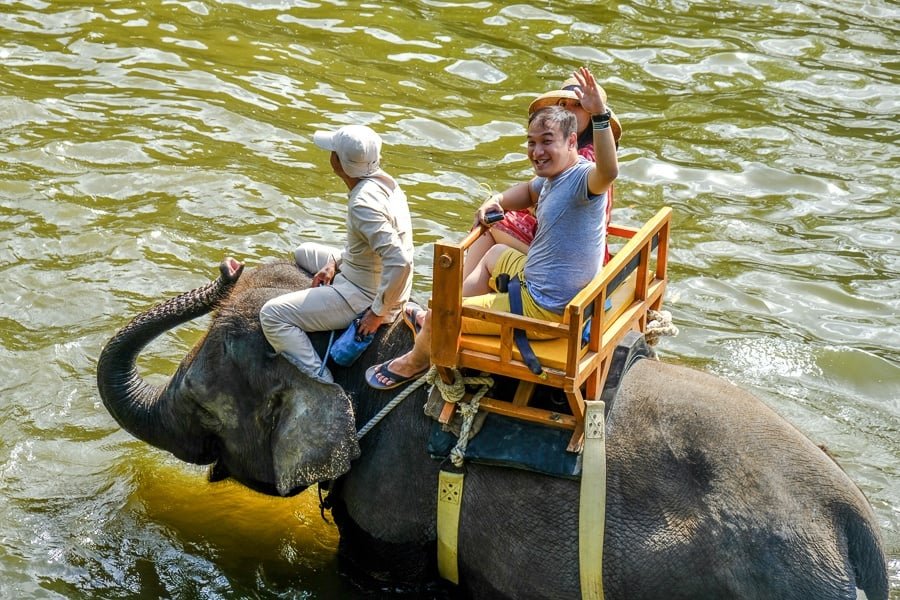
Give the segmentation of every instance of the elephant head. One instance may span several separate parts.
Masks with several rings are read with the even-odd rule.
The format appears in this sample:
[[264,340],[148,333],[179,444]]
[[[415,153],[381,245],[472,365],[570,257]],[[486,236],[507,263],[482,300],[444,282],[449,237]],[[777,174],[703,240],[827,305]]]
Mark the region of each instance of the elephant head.
[[[288,262],[273,263],[242,275],[243,265],[229,257],[220,266],[221,275],[213,282],[172,299],[136,317],[106,344],[98,361],[98,387],[105,406],[119,424],[137,438],[195,464],[211,464],[210,481],[231,478],[262,493],[285,496],[298,493],[313,483],[334,479],[349,470],[351,461],[359,455],[353,410],[349,397],[339,385],[313,381],[274,353],[263,334],[258,321],[259,310],[269,298],[309,286],[310,277]],[[151,385],[140,376],[135,363],[141,350],[162,332],[214,310],[211,328],[182,361],[176,372],[165,385]]]

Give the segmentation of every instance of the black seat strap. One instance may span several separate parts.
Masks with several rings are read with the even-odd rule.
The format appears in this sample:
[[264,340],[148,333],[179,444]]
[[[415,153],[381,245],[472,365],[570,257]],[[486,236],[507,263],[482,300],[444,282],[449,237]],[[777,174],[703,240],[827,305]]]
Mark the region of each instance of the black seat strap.
[[[542,367],[531,346],[523,329],[514,328],[513,333],[514,340],[524,362],[528,367],[530,371],[536,375],[541,375],[543,371]],[[511,311],[516,314],[524,316],[522,299],[521,294],[521,285],[518,276],[514,276],[509,280],[508,289]]]

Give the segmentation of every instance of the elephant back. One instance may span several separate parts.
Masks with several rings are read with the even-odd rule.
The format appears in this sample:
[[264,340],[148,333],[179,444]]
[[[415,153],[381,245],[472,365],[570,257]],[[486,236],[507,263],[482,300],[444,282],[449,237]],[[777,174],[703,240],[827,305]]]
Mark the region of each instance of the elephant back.
[[311,275],[302,270],[292,261],[280,260],[263,264],[259,267],[245,272],[237,282],[230,294],[218,306],[217,317],[240,318],[250,321],[258,321],[259,311],[268,300],[284,294],[308,288],[311,283]]

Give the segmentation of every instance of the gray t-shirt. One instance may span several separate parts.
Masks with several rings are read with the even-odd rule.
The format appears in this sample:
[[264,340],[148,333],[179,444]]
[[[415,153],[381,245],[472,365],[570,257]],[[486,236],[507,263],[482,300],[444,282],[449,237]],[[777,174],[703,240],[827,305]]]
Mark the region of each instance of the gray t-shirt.
[[528,252],[524,271],[528,292],[539,306],[561,315],[569,301],[602,270],[606,235],[605,210],[607,196],[605,192],[599,195],[590,194],[587,185],[587,178],[593,163],[580,157],[579,162],[552,179],[537,177],[532,184],[539,195],[536,207],[537,232]]

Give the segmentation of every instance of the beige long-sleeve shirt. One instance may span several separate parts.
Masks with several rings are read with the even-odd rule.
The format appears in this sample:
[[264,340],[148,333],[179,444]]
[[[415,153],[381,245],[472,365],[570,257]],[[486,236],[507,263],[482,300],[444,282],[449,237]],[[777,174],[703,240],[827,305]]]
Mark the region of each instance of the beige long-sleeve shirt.
[[[350,192],[346,222],[347,228],[347,239],[339,261],[340,276],[335,279],[334,286],[352,305],[357,304],[347,294],[355,296],[360,292],[370,301],[372,310],[375,314],[388,317],[389,322],[395,318],[411,294],[413,271],[413,239],[411,222],[406,196],[397,183],[383,171],[378,171],[375,175],[361,180]],[[341,285],[340,279],[344,279],[358,288],[358,292]]]

